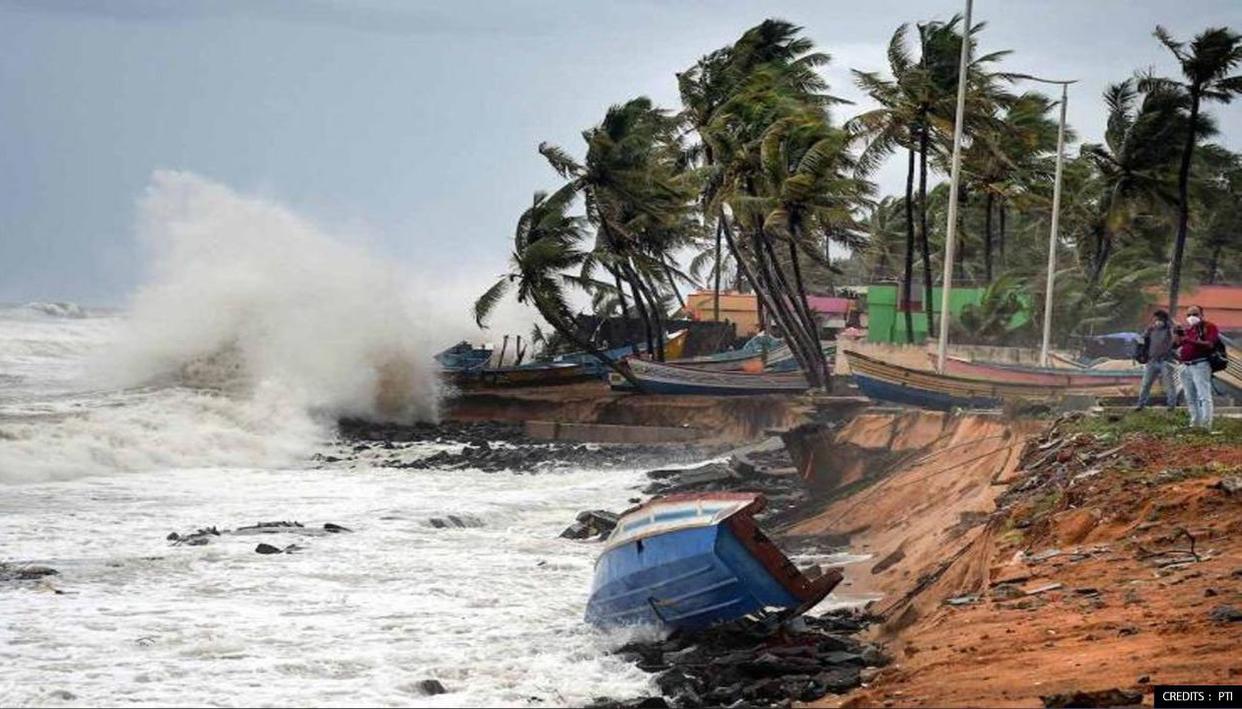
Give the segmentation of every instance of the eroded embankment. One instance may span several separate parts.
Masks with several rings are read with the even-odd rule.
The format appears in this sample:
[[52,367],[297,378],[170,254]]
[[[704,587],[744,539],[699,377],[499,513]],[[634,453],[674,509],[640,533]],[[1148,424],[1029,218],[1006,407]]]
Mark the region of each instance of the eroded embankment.
[[762,436],[767,430],[789,428],[807,420],[810,411],[807,402],[797,397],[767,396],[744,396],[736,397],[698,396],[636,395],[609,391],[606,384],[592,382],[583,384],[523,389],[472,390],[459,393],[445,402],[445,417],[454,421],[528,421],[532,420],[657,427],[688,427],[701,431],[703,440],[724,441],[750,441]]
[[846,568],[853,591],[869,589],[884,596],[870,608],[886,619],[872,631],[896,660],[852,695],[821,703],[857,706],[1093,706],[1112,701],[1151,701],[1150,688],[1158,683],[1236,683],[1242,672],[1236,649],[1242,611],[1242,451],[1242,425],[1213,436],[1185,433],[1172,420],[1086,418],[1056,422],[1007,422],[994,418],[932,414],[866,415],[820,437],[842,444],[833,469],[842,472],[836,494],[815,514],[788,529],[789,534],[848,536],[852,550],[873,554],[869,561]]

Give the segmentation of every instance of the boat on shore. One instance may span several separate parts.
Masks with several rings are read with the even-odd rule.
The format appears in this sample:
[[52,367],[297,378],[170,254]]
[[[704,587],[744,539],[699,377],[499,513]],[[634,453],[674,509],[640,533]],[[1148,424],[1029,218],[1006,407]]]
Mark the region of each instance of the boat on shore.
[[473,388],[534,387],[575,383],[592,379],[598,379],[597,375],[581,364],[565,363],[537,363],[524,365],[488,368],[484,367],[469,370],[449,371],[445,373],[451,383],[460,388]]
[[[767,372],[754,373],[727,371],[714,371],[631,358],[622,363],[646,393],[661,394],[692,394],[722,396],[731,396],[773,394],[798,394],[807,390],[810,386],[801,371],[771,373]],[[617,374],[610,378],[614,389],[622,390],[630,389],[627,382]]]
[[842,571],[834,568],[813,579],[802,573],[760,529],[753,518],[767,503],[760,493],[691,493],[660,497],[623,513],[597,561],[585,621],[601,627],[648,625],[690,631],[768,611],[781,612],[791,617],[804,613],[822,600],[842,579]]
[[[1005,363],[980,362],[958,357],[946,357],[944,372],[951,375],[983,380],[1033,384],[1071,388],[1110,384],[1122,387],[1130,387],[1133,393],[1137,393],[1143,374],[1142,369],[1116,370],[1096,370],[1086,369],[1078,370]],[[929,360],[934,364],[937,359],[935,353],[928,353]]]
[[983,409],[999,408],[1006,400],[1055,400],[1070,394],[1087,394],[1097,396],[1129,396],[1133,387],[1108,381],[1075,387],[975,379],[894,365],[851,351],[845,353],[853,377],[860,390],[871,399],[939,410],[949,410],[954,408]]

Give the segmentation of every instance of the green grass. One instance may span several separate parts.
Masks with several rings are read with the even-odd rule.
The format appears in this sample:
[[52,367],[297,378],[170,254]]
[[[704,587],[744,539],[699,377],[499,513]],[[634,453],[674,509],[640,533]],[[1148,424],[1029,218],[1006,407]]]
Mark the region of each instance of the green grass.
[[1217,417],[1214,423],[1214,434],[1200,429],[1193,429],[1188,426],[1188,415],[1183,407],[1171,412],[1163,408],[1152,408],[1141,412],[1105,413],[1087,416],[1067,423],[1063,430],[1070,433],[1089,433],[1105,439],[1114,439],[1133,434],[1142,434],[1192,443],[1227,443],[1242,444],[1242,419]]

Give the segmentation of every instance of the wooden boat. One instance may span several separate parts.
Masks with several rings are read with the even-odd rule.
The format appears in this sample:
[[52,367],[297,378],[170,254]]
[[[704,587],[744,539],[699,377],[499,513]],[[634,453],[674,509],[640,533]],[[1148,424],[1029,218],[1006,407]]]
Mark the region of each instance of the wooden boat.
[[764,369],[764,352],[748,352],[739,350],[697,357],[685,358],[666,361],[666,364],[695,368],[708,371],[745,371],[758,372]]
[[[606,378],[612,370],[593,355],[587,352],[573,352],[554,357],[551,363],[569,363],[583,365],[590,374],[597,378]],[[665,347],[666,358],[675,355],[679,357],[684,350],[688,332],[684,329],[666,336]],[[608,358],[615,361],[619,361],[633,355],[634,352],[645,353],[647,349],[645,342],[640,344],[622,346],[603,351]]]
[[1066,387],[1014,382],[980,380],[893,365],[847,350],[845,354],[853,377],[860,390],[872,399],[941,410],[956,408],[997,408],[1006,400],[1047,400],[1056,399],[1068,394],[1088,394],[1098,396],[1129,396],[1133,387],[1107,382],[1085,386]]
[[463,341],[435,355],[435,359],[445,371],[457,371],[477,369],[485,366],[492,354],[492,349],[474,347],[467,342]]
[[586,622],[603,627],[646,625],[691,631],[775,609],[793,615],[805,612],[822,600],[842,580],[841,570],[833,568],[813,580],[804,575],[759,528],[752,518],[767,503],[759,493],[691,493],[658,498],[623,513],[596,562],[592,588],[586,611]]
[[597,377],[581,364],[563,363],[539,364],[478,369],[447,372],[452,383],[461,388],[500,387],[532,387],[575,383]]
[[[1123,387],[1129,387],[1136,394],[1143,377],[1142,369],[1125,371],[1081,369],[1075,370],[1014,364],[981,362],[951,356],[946,358],[944,372],[951,375],[980,380],[1035,384],[1048,386],[1069,388],[1105,384],[1112,384]],[[927,353],[934,366],[937,359],[935,353]]]
[[[801,371],[774,373],[757,373],[713,371],[654,362],[632,358],[622,363],[647,393],[672,394],[694,394],[723,396],[734,395],[754,395],[778,393],[793,394],[800,393],[810,388]],[[614,374],[609,377],[614,389],[623,390],[628,389],[628,383],[618,375]]]

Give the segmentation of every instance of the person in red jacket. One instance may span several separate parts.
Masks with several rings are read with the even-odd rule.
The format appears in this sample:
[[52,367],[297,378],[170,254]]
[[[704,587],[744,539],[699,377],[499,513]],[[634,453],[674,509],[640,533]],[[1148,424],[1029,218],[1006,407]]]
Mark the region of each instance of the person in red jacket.
[[1193,305],[1188,308],[1185,327],[1176,328],[1174,341],[1178,352],[1178,359],[1183,363],[1182,382],[1190,418],[1190,425],[1211,429],[1213,417],[1212,371],[1208,360],[1219,341],[1219,331],[1216,325],[1205,320],[1202,306]]

